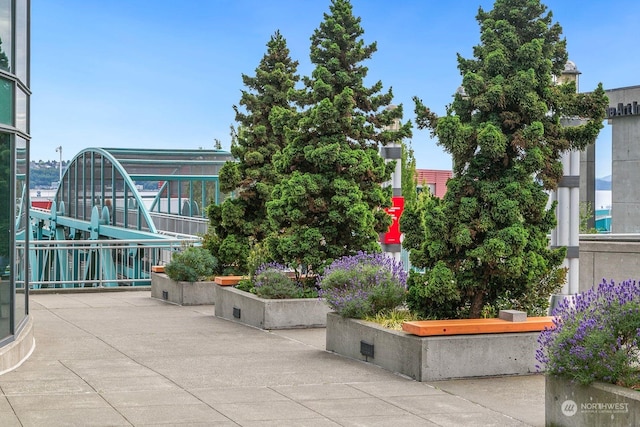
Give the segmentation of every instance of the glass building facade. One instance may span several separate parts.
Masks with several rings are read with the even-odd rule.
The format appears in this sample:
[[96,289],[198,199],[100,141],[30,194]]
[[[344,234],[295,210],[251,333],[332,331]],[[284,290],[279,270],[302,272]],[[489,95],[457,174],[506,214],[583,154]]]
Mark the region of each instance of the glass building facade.
[[29,215],[29,173],[28,169],[30,132],[29,109],[30,92],[29,87],[30,74],[29,61],[30,0],[0,0],[0,348],[13,343],[27,323],[29,310],[28,301],[28,267]]

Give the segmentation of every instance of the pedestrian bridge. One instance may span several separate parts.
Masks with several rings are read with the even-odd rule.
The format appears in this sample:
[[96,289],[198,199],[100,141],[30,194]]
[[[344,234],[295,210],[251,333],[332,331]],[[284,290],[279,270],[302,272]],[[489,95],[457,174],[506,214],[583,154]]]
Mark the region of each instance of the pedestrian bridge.
[[[49,209],[31,207],[28,231],[30,238],[28,254],[30,282],[33,288],[50,287],[82,287],[150,285],[150,266],[167,261],[172,251],[186,244],[197,244],[209,225],[205,206],[221,203],[225,196],[219,189],[218,175],[223,164],[232,158],[230,153],[220,150],[152,150],[117,148],[88,148],[76,155],[65,171]],[[24,234],[17,239],[24,240]]]

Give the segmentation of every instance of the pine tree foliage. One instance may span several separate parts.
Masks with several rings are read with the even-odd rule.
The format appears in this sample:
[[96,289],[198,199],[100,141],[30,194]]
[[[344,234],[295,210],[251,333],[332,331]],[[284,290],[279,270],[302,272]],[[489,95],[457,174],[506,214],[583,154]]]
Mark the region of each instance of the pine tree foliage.
[[[562,173],[561,156],[566,150],[581,149],[594,142],[602,126],[607,101],[601,84],[590,94],[577,94],[574,83],[556,84],[554,76],[560,76],[568,58],[560,24],[552,22],[552,14],[537,0],[496,0],[493,10],[487,12],[480,8],[477,17],[481,33],[480,44],[473,48],[473,59],[457,58],[464,91],[459,90],[445,116],[438,117],[416,99],[417,126],[431,129],[441,145],[453,158],[454,177],[448,181],[446,195],[442,201],[424,196],[416,208],[408,211],[401,229],[412,237],[405,239],[405,247],[411,250],[411,264],[427,269],[424,275],[413,275],[410,291],[411,305],[428,316],[451,317],[462,316],[479,317],[484,307],[495,307],[501,301],[510,300],[515,307],[529,309],[522,301],[544,304],[549,296],[564,280],[564,270],[559,267],[565,255],[565,249],[550,249],[547,234],[557,225],[553,207],[547,208],[548,190],[555,190]],[[580,126],[564,126],[563,118],[583,118]]]
[[416,161],[413,150],[410,143],[403,143],[402,145],[401,170],[401,183],[402,195],[404,199],[405,206],[415,204],[417,201],[417,184],[418,186],[417,178]]
[[362,39],[363,31],[360,18],[353,15],[352,6],[348,0],[333,0],[322,22],[312,35],[310,58],[315,67],[310,77],[303,78],[304,88],[299,94],[298,102],[303,110],[297,125],[288,129],[289,144],[276,159],[276,166],[284,175],[282,182],[275,187],[272,200],[268,204],[268,212],[277,234],[268,240],[270,249],[276,258],[293,266],[303,265],[315,271],[340,256],[354,254],[358,251],[380,251],[378,233],[386,231],[392,219],[382,209],[390,205],[390,189],[382,189],[381,184],[389,179],[394,163],[385,164],[379,153],[380,145],[397,142],[410,135],[410,122],[400,126],[400,130],[391,130],[390,126],[402,117],[402,107],[390,108],[393,91],[381,92],[383,86],[380,81],[367,88],[364,83],[368,70],[363,64],[376,50],[376,43],[366,45]]
[[231,153],[238,162],[227,162],[220,171],[220,187],[223,192],[234,192],[235,197],[225,200],[221,206],[209,205],[209,213],[211,228],[205,239],[205,244],[219,260],[219,266],[229,272],[246,273],[246,262],[251,246],[264,240],[270,228],[266,210],[266,206],[274,186],[281,179],[273,167],[272,158],[287,145],[282,125],[278,127],[272,124],[273,116],[277,114],[279,123],[285,124],[296,116],[296,110],[291,101],[291,94],[300,77],[296,74],[298,62],[291,59],[285,38],[277,31],[267,44],[267,50],[255,72],[255,76],[241,75],[245,86],[238,106],[234,106],[238,128],[232,135]]

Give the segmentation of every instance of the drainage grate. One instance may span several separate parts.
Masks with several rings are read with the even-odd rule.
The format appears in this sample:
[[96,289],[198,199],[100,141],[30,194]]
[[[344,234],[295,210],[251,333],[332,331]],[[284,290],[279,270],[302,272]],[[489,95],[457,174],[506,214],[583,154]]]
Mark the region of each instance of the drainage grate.
[[239,319],[240,319],[241,315],[241,309],[237,307],[233,307],[233,317]]
[[162,291],[162,296],[163,300],[168,300],[168,291]]

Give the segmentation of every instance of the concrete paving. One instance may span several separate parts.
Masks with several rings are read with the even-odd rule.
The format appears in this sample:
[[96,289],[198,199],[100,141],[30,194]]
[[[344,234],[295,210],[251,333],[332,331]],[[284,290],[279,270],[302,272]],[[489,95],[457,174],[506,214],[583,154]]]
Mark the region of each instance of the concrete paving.
[[31,296],[31,313],[34,319],[36,350],[23,365],[0,377],[0,426],[199,426],[544,426],[544,378],[539,375],[419,383],[363,362],[348,359],[325,351],[325,329],[264,331],[214,317],[214,306],[178,306],[150,298],[150,291],[79,294],[40,294]]

